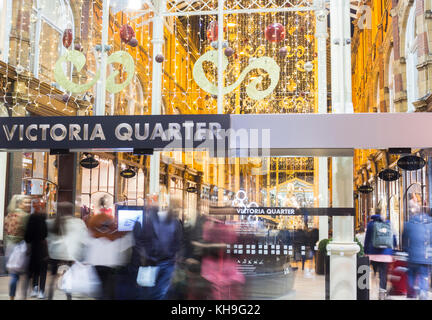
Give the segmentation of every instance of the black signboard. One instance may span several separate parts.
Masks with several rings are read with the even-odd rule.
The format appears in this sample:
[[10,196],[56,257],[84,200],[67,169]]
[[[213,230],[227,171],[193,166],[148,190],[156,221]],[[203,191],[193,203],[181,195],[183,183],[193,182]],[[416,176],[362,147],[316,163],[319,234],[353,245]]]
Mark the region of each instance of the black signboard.
[[411,171],[418,170],[424,167],[426,163],[426,161],[422,158],[417,156],[411,155],[407,156],[405,156],[400,158],[397,163],[398,167],[404,170]]
[[196,187],[188,187],[186,190],[187,192],[192,193],[197,193],[197,191],[198,191]]
[[146,116],[95,116],[63,117],[0,117],[0,150],[20,150],[25,149],[29,150],[76,149],[133,149],[147,150],[169,148],[175,149],[192,148],[212,148],[223,140],[228,144],[224,132],[230,128],[230,115],[148,115]]
[[90,156],[85,158],[80,161],[80,165],[85,168],[90,169],[96,168],[99,164],[99,161],[94,158],[95,157]]
[[378,176],[383,180],[386,181],[396,181],[400,176],[399,172],[396,171],[391,169],[385,169],[381,171]]
[[122,177],[127,179],[132,178],[136,175],[136,172],[133,170],[129,168],[127,169],[126,169],[120,172],[120,174]]
[[366,193],[371,193],[373,191],[373,187],[372,187],[369,185],[362,185],[358,187],[358,191],[361,193],[368,194]]
[[352,208],[302,208],[280,207],[252,207],[248,208],[240,207],[215,207],[211,206],[209,212],[210,214],[215,215],[256,215],[279,216],[355,216],[355,210]]

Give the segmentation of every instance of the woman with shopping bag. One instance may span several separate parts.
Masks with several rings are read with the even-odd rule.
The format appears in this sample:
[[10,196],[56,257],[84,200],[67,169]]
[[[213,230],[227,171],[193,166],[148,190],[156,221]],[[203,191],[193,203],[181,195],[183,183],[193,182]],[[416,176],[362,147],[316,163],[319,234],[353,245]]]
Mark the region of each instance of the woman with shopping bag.
[[[47,220],[48,234],[48,250],[50,259],[49,263],[51,270],[52,277],[49,285],[48,298],[51,301],[54,295],[55,283],[58,277],[57,275],[59,266],[64,265],[71,266],[76,261],[83,261],[85,247],[89,240],[89,235],[85,222],[74,216],[73,204],[69,202],[59,202],[57,208],[56,218]],[[72,292],[66,291],[67,300],[72,300]]]
[[133,238],[131,233],[118,231],[116,223],[112,216],[105,213],[99,213],[91,216],[87,224],[90,234],[90,238],[87,247],[85,262],[94,267],[96,273],[100,280],[101,286],[101,292],[99,296],[101,300],[114,300],[116,297],[116,289],[118,274],[130,260],[131,249],[133,245]]
[[11,200],[7,210],[8,213],[4,222],[6,237],[5,235],[7,268],[11,278],[9,285],[9,294],[10,300],[15,300],[16,288],[21,274],[23,274],[26,269],[27,257],[26,253],[27,249],[24,239],[25,228],[29,217],[31,198],[25,195],[14,195]]

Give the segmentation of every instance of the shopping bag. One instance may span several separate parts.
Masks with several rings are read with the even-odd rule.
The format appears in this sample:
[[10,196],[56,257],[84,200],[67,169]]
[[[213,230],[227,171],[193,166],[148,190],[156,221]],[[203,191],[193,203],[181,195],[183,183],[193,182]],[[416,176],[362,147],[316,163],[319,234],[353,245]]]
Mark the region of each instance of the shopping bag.
[[137,279],[137,283],[139,286],[146,287],[154,287],[156,282],[157,275],[159,270],[159,267],[155,266],[148,266],[146,267],[140,267],[138,271]]
[[7,262],[6,267],[8,269],[9,273],[24,273],[26,270],[28,263],[27,249],[27,245],[25,241],[22,241],[16,245],[13,249],[11,253]]
[[100,287],[100,281],[98,276],[93,266],[83,264],[77,261],[66,271],[59,281],[59,286],[60,290],[64,291],[71,294],[79,294],[87,296],[95,296],[98,294]]

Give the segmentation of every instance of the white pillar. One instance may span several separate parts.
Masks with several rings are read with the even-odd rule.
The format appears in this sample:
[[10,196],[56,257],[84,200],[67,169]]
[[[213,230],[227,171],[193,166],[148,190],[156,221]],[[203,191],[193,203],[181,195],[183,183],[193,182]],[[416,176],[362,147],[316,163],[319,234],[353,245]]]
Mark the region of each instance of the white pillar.
[[[161,115],[162,93],[162,64],[155,61],[156,55],[163,54],[164,32],[164,25],[162,13],[165,9],[165,0],[154,1],[155,11],[153,21],[153,53],[152,60],[153,58],[152,79],[152,115]],[[156,151],[150,158],[150,177],[149,194],[159,194],[160,158],[160,152]]]
[[[330,5],[331,30],[332,96],[332,105],[333,113],[353,113],[351,81],[351,39],[350,16],[350,0],[331,0]],[[354,241],[354,217],[333,217],[333,240],[327,247],[330,257],[330,300],[353,300],[357,299],[356,266],[356,255],[360,248]],[[353,158],[332,158],[332,201],[333,207],[353,208]]]
[[105,115],[106,95],[106,78],[107,60],[108,56],[105,46],[108,45],[109,19],[109,8],[110,0],[103,0],[102,27],[101,59],[100,66],[101,74],[99,79],[97,82],[97,86],[96,103],[96,107],[95,114],[101,116]]
[[[319,187],[319,207],[324,207],[324,208],[329,206],[328,191],[328,161],[327,157],[321,157],[318,159]],[[328,216],[319,216],[319,241],[329,238],[328,221]]]
[[[317,46],[318,74],[317,72],[318,80],[318,113],[327,114],[327,40],[328,36],[327,29],[327,12],[325,8],[325,2],[322,0],[315,0],[315,6],[320,9],[316,9],[316,32]],[[326,157],[320,157],[318,160],[319,207],[328,207],[329,203],[328,198],[328,161]],[[328,216],[319,216],[319,241],[328,238]]]
[[350,1],[346,0],[332,0],[330,1],[331,43],[331,61],[332,103],[333,113],[353,113],[352,95],[351,64],[351,36],[350,13]]

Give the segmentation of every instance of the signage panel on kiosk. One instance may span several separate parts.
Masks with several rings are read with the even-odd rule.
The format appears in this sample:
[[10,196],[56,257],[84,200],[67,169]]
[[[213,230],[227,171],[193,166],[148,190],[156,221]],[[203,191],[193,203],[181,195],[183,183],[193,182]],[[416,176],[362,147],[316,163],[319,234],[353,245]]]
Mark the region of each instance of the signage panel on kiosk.
[[132,231],[134,227],[136,220],[142,225],[143,221],[143,216],[145,212],[145,208],[142,206],[117,206],[116,208],[118,227],[118,231]]

